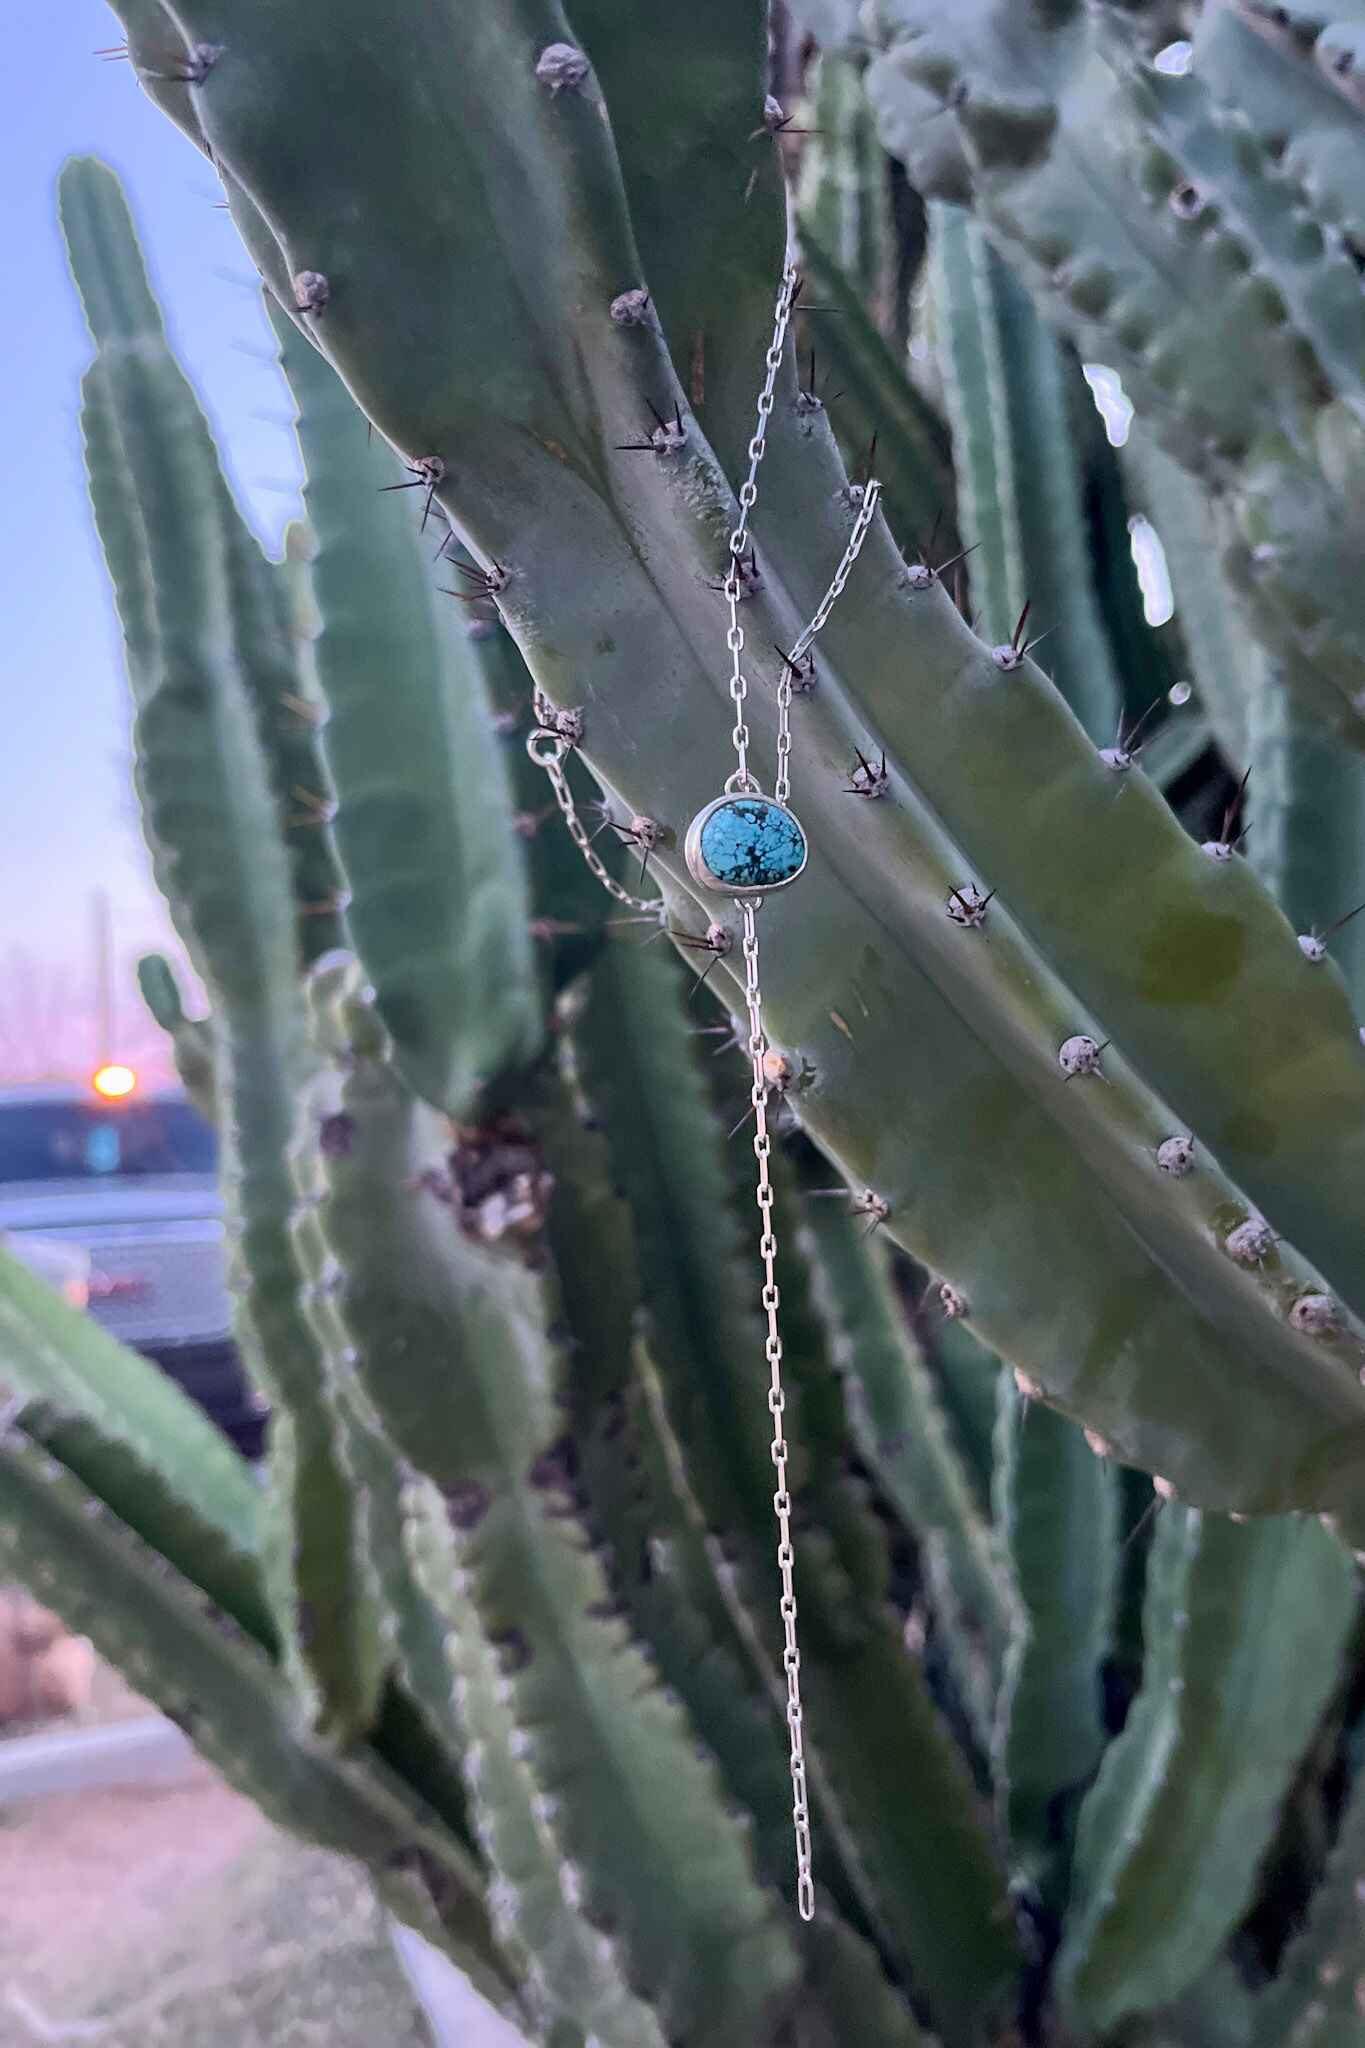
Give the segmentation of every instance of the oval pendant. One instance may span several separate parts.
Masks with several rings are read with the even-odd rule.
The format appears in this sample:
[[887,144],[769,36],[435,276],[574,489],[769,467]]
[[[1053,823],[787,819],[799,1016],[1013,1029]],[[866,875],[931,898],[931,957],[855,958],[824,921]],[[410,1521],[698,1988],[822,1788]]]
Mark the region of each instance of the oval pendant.
[[684,850],[689,872],[705,887],[737,897],[760,895],[796,880],[807,863],[808,847],[804,831],[792,812],[772,798],[756,793],[735,793],[715,799],[696,815],[688,830]]

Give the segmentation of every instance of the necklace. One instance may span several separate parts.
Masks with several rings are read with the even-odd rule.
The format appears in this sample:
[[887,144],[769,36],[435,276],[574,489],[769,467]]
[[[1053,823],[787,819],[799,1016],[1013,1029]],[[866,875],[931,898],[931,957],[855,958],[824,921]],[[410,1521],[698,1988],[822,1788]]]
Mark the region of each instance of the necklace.
[[[724,593],[728,608],[729,692],[735,708],[731,735],[737,764],[720,794],[697,812],[685,836],[684,855],[689,872],[701,888],[731,897],[740,920],[753,1113],[762,1305],[766,1319],[765,1359],[768,1364],[777,1545],[798,1909],[802,1920],[814,1919],[815,1899],[804,1743],[788,1466],[776,1237],[772,1224],[771,1145],[767,1109],[771,1084],[762,1004],[757,914],[764,896],[797,880],[808,862],[807,836],[789,805],[793,681],[844,588],[875,514],[881,486],[871,478],[862,489],[848,544],[818,610],[786,656],[777,689],[778,726],[773,794],[767,796],[749,766],[750,733],[744,716],[748,686],[743,667],[745,637],[739,614],[750,523],[758,494],[757,480],[789,323],[802,278],[790,255],[784,265],[744,480],[738,493],[739,518],[729,537]],[[569,831],[593,874],[614,898],[634,910],[659,914],[660,899],[634,896],[612,878],[590,843],[564,772],[563,759],[582,737],[582,714],[557,711],[537,692],[534,704],[538,723],[526,742],[531,759],[545,769]]]

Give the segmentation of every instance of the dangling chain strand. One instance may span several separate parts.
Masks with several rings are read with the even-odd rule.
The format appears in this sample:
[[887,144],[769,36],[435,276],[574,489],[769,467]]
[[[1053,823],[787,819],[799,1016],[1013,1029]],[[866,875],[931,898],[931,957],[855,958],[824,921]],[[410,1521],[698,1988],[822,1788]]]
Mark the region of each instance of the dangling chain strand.
[[748,688],[742,665],[745,636],[738,616],[742,590],[741,566],[748,541],[749,518],[757,499],[757,473],[765,452],[767,425],[773,408],[776,379],[782,364],[787,328],[801,277],[794,261],[786,261],[775,308],[773,333],[765,360],[765,378],[758,397],[756,429],[748,445],[748,471],[739,491],[740,516],[729,537],[729,560],[724,585],[729,617],[726,640],[731,656],[730,694],[736,708],[732,736],[738,767],[725,785],[727,791],[755,791],[758,786],[748,771],[749,732],[743,713]]
[[813,617],[786,656],[777,689],[778,718],[776,779],[773,792],[776,801],[785,805],[790,795],[790,756],[791,746],[790,713],[795,669],[826,623],[845,586],[871,525],[880,495],[880,483],[870,479],[865,486],[847,546],[829,587]]
[[770,1373],[768,1404],[773,1420],[772,1456],[776,1482],[773,1503],[778,1529],[777,1560],[781,1583],[780,1612],[783,1624],[793,1821],[796,1853],[798,1909],[803,1920],[812,1920],[815,1909],[811,1840],[805,1769],[791,1517],[792,1503],[787,1483],[788,1448],[784,1428],[785,1397],[782,1381],[783,1348],[779,1322],[780,1294],[775,1269],[778,1248],[771,1217],[773,1195],[768,1166],[771,1142],[767,1122],[768,1086],[765,1063],[767,1044],[762,1015],[755,900],[746,898],[738,904],[742,917],[746,999],[750,1029],[747,1043],[752,1065],[751,1099],[755,1117],[754,1153],[757,1163],[756,1197],[761,1227],[759,1250],[765,1278],[761,1297],[767,1324],[765,1351]]
[[634,895],[622,887],[610,874],[593,847],[578,812],[562,764],[573,743],[567,736],[549,727],[537,727],[528,737],[527,750],[533,762],[545,770],[569,832],[590,871],[602,886],[616,901],[633,910],[662,915],[663,904],[661,897],[645,898]]
[[[779,1608],[783,1627],[789,1757],[799,1916],[806,1922],[815,1918],[815,1898],[804,1748],[790,1496],[787,1483],[788,1449],[785,1430],[779,1288],[776,1277],[777,1240],[772,1223],[773,1192],[769,1172],[767,1041],[762,1009],[756,898],[735,899],[741,921],[755,1128],[756,1198],[760,1227],[759,1254],[764,1277],[761,1298],[767,1325],[765,1351],[770,1377],[768,1401],[773,1427],[771,1450],[775,1476],[773,1504],[778,1529],[777,1559],[781,1588]],[[737,708],[733,736],[737,766],[725,789],[752,790],[758,788],[747,768],[748,729],[743,714],[746,686],[742,665],[744,634],[739,621],[740,567],[746,546],[749,518],[757,499],[757,472],[765,451],[766,432],[791,309],[799,284],[799,272],[789,257],[778,294],[764,382],[758,398],[756,428],[749,444],[749,469],[739,493],[740,517],[730,537],[730,559],[725,584],[729,615],[727,645],[731,654],[730,694]],[[784,665],[778,688],[779,724],[775,796],[783,803],[789,786],[791,671]]]
[[[761,899],[748,896],[734,899],[741,920],[756,1165],[756,1200],[760,1224],[761,1300],[766,1319],[765,1355],[770,1373],[768,1404],[773,1423],[772,1454],[783,1649],[799,1914],[807,1922],[815,1917],[815,1896],[805,1760],[788,1465],[779,1288],[776,1276],[778,1245],[772,1222],[773,1192],[770,1176],[768,1045],[762,1010],[757,913]],[[762,793],[747,764],[750,735],[744,714],[747,690],[743,667],[745,637],[739,614],[750,519],[758,497],[757,474],[765,453],[767,428],[801,274],[790,257],[784,266],[745,476],[739,490],[739,518],[728,540],[729,559],[723,587],[728,609],[726,644],[731,657],[729,692],[736,710],[732,736],[737,766],[725,785],[726,794]],[[881,486],[871,478],[864,487],[846,549],[818,609],[786,657],[777,689],[777,746],[774,800],[785,807],[790,794],[791,708],[795,668],[824,627],[858,557],[876,511]],[[570,833],[592,873],[614,899],[634,910],[662,910],[662,900],[632,896],[608,873],[578,815],[562,763],[578,739],[537,702],[538,723],[527,741],[529,756],[546,771]]]

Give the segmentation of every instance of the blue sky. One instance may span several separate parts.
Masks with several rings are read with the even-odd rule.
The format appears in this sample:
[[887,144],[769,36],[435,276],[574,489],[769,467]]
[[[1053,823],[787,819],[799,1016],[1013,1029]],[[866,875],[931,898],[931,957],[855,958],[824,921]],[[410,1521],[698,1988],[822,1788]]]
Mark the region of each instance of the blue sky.
[[124,180],[176,347],[213,419],[243,505],[271,547],[296,507],[297,466],[284,389],[267,354],[271,341],[251,284],[251,270],[218,197],[213,171],[141,93],[127,63],[104,63],[92,52],[121,41],[120,26],[101,0],[11,0],[6,21],[5,105],[0,110],[0,187],[7,195],[7,266],[11,289],[0,405],[8,474],[4,547],[0,548],[0,617],[4,617],[0,804],[0,1077],[36,1063],[81,1071],[93,1048],[92,895],[107,889],[114,917],[118,1018],[125,1044],[140,1056],[157,1042],[142,1020],[132,973],[137,954],[170,939],[141,842],[129,778],[128,708],[113,607],[86,500],[77,418],[79,381],[90,352],[55,225],[55,180],[66,155],[90,151],[111,163]]

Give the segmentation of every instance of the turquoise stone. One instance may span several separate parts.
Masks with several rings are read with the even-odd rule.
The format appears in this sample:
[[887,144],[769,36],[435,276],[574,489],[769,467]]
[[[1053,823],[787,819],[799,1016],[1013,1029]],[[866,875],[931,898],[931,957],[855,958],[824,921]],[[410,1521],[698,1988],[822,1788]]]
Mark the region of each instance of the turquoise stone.
[[703,824],[698,843],[703,860],[720,885],[742,889],[776,888],[800,872],[807,852],[805,835],[793,815],[777,802],[763,796],[739,795],[717,806]]

